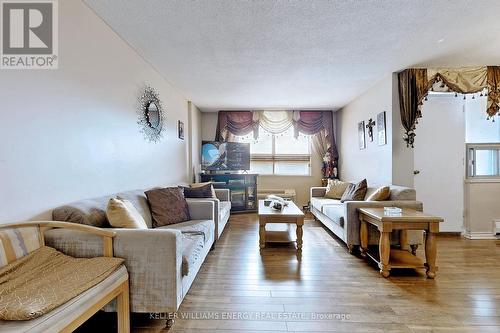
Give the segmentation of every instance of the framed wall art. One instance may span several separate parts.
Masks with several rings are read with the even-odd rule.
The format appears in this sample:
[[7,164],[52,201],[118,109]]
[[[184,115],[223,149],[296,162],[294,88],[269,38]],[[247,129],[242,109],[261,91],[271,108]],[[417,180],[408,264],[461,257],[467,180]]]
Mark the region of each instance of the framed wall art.
[[386,122],[385,111],[381,112],[377,115],[377,129],[378,141],[378,145],[384,145],[387,143],[386,126]]
[[362,121],[358,123],[358,137],[359,149],[361,150],[366,148],[365,128],[365,123],[366,122]]

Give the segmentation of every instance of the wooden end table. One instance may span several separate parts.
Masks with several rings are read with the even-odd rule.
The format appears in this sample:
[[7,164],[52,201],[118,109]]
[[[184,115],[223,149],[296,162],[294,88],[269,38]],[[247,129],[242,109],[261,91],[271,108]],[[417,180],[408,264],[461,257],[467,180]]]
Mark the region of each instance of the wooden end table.
[[[384,277],[389,277],[391,268],[425,268],[427,277],[433,279],[436,275],[437,268],[435,263],[437,250],[435,237],[439,230],[439,223],[444,221],[441,217],[433,216],[405,207],[400,215],[386,215],[383,208],[359,208],[359,218],[361,222],[360,230],[361,252],[362,256],[367,256],[377,262],[380,269],[380,274]],[[419,258],[408,250],[407,237],[407,230],[424,230],[426,235],[425,240],[425,263]],[[368,228],[367,223],[371,224],[377,227],[380,233],[378,253],[369,248],[368,243]],[[400,249],[391,249],[390,244],[390,237],[393,230],[400,230]]]
[[[303,243],[302,239],[303,235],[304,213],[292,201],[288,201],[288,205],[284,207],[282,211],[273,210],[270,206],[264,206],[264,200],[259,200],[258,212],[259,222],[259,244],[261,249],[264,249],[266,245],[266,241],[273,242],[272,239],[266,240],[266,224],[273,223],[279,223],[296,224],[296,237],[297,251],[301,251]],[[285,242],[290,242],[292,239],[286,239]],[[281,242],[284,240],[277,240],[277,242]]]

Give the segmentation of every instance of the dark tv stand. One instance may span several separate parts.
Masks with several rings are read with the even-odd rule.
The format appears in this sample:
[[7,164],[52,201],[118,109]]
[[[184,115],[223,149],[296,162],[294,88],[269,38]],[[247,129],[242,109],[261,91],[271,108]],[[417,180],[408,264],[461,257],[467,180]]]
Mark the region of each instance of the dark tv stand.
[[228,174],[200,174],[201,182],[207,182],[209,181],[213,183],[214,188],[225,189],[230,189],[230,198],[232,207],[230,212],[256,212],[258,207],[257,196],[257,174],[239,174],[232,173]]

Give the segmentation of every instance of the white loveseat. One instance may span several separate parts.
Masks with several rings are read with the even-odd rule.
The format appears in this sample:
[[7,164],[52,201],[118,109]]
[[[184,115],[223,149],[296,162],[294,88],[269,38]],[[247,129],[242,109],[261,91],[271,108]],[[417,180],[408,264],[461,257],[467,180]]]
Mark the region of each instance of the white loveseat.
[[[339,200],[329,198],[325,197],[326,187],[312,187],[310,190],[310,201],[311,211],[315,218],[320,221],[339,238],[346,243],[350,253],[352,253],[355,247],[359,247],[360,243],[360,238],[359,233],[360,227],[360,223],[358,215],[358,208],[383,207],[391,206],[411,208],[420,211],[424,210],[422,202],[416,200],[416,193],[414,189],[406,187],[393,185],[389,185],[391,190],[391,194],[389,200],[383,201],[348,201],[343,203]],[[423,242],[423,234],[419,231],[408,231],[408,242],[414,249]],[[378,244],[379,235],[377,230],[371,227],[369,229],[369,244]],[[365,198],[369,197],[379,186],[369,186]],[[392,237],[393,242],[397,241],[399,237]]]

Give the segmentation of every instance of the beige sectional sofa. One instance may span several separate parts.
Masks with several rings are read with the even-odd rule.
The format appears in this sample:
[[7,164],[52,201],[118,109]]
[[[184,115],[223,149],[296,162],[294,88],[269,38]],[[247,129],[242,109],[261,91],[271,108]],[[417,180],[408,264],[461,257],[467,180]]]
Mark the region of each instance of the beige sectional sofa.
[[[359,235],[360,225],[358,214],[358,208],[383,207],[391,206],[412,208],[422,212],[423,206],[422,202],[416,200],[416,193],[414,189],[394,185],[390,185],[391,193],[389,200],[383,201],[347,201],[343,203],[338,200],[325,197],[326,187],[314,187],[310,189],[310,201],[311,211],[316,219],[320,221],[337,236],[345,242],[351,254],[354,248],[360,246],[360,239]],[[423,234],[419,231],[410,231],[408,234],[408,241],[410,245],[416,246],[423,243]],[[379,232],[370,226],[369,233],[369,244],[378,244]],[[369,186],[365,198],[368,198],[379,186]],[[395,235],[391,238],[395,243],[399,239]]]
[[[108,200],[112,197],[119,196],[132,202],[144,219],[150,229],[113,229],[116,233],[113,244],[114,256],[125,259],[125,265],[129,273],[130,285],[130,302],[131,312],[154,313],[173,313],[177,310],[191,285],[214,242],[216,233],[213,201],[188,201],[189,212],[192,220],[159,228],[152,229],[152,218],[148,202],[143,189],[80,201],[53,209],[53,220],[85,224],[104,228],[109,227],[105,213]],[[100,255],[102,251],[102,240],[98,237],[72,230],[50,230],[45,233],[46,244],[69,255],[80,257],[90,257]],[[114,311],[114,303],[106,307],[106,311]]]

